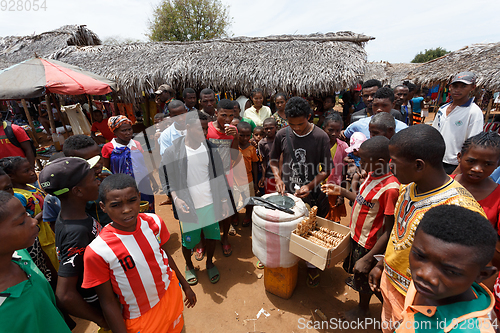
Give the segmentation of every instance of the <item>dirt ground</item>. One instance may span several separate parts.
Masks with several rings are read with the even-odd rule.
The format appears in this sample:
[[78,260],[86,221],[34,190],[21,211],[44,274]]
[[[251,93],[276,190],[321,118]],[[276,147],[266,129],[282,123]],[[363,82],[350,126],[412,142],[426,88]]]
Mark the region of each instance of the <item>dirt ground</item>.
[[[302,260],[299,264],[298,283],[292,297],[286,300],[267,292],[264,287],[264,278],[259,276],[265,272],[256,268],[257,258],[252,254],[251,228],[242,228],[241,223],[237,230],[238,234],[229,238],[233,248],[233,254],[227,258],[222,255],[222,249],[219,244],[216,249],[214,262],[220,271],[221,277],[218,283],[211,285],[203,262],[192,261],[199,267],[198,275],[199,283],[193,287],[198,302],[194,308],[184,310],[186,333],[233,332],[330,332],[334,330],[320,330],[306,327],[308,320],[322,320],[316,315],[313,319],[313,310],[320,309],[328,319],[339,318],[338,313],[353,308],[357,303],[357,293],[345,285],[344,281],[348,275],[341,267],[341,263],[321,273],[321,282],[319,287],[312,289],[306,286],[306,266]],[[179,267],[184,267],[184,260],[182,256],[180,232],[178,222],[173,217],[171,205],[157,207],[157,212],[164,220],[171,234],[168,244],[174,259]],[[98,327],[93,323],[77,319],[78,326],[72,332],[79,333],[97,332]],[[381,303],[373,296],[371,308],[373,317],[380,318]],[[269,316],[262,315],[257,320],[257,314],[262,309],[268,312]],[[344,217],[341,224],[347,225],[350,217]],[[156,196],[156,203],[160,202],[165,196]],[[357,332],[362,330],[347,330],[345,332]],[[375,332],[374,328],[362,331]],[[244,215],[240,214],[240,222]]]
[[[331,326],[326,329],[314,329],[309,321],[318,321],[322,319],[313,313],[317,309],[324,313],[330,323],[339,324],[339,312],[350,310],[357,305],[358,294],[344,283],[348,275],[343,269],[341,263],[321,273],[321,282],[319,287],[312,289],[306,286],[306,266],[302,260],[299,264],[299,269],[297,286],[291,298],[286,300],[267,292],[264,287],[263,271],[256,268],[257,258],[252,254],[251,228],[242,228],[241,223],[237,230],[237,235],[229,238],[233,248],[233,254],[227,258],[222,255],[222,249],[220,245],[216,247],[214,262],[221,274],[220,282],[211,285],[203,262],[192,261],[199,267],[198,275],[199,283],[193,287],[198,302],[194,308],[184,310],[185,325],[186,333],[241,332],[333,332],[335,327]],[[181,250],[181,241],[178,221],[173,218],[171,205],[157,206],[156,213],[163,218],[171,234],[169,242],[170,253],[182,271],[185,264]],[[79,333],[92,333],[98,330],[97,325],[84,320],[76,319],[78,325],[72,332]],[[379,320],[382,304],[373,296],[371,303],[371,316]],[[365,329],[342,329],[346,332],[381,332],[372,326]],[[262,308],[268,312],[269,316],[261,315],[257,320],[257,315]],[[341,220],[342,225],[349,225],[349,215]],[[157,203],[163,201],[165,196],[160,195],[155,197]],[[435,115],[431,113],[425,123],[431,123]],[[240,214],[240,222],[244,215]]]

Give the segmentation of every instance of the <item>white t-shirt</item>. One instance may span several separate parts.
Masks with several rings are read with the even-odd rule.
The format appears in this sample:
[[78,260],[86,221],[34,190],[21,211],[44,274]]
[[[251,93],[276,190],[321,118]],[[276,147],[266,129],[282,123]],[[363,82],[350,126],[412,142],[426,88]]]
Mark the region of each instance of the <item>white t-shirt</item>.
[[202,143],[199,148],[195,150],[186,145],[187,165],[187,185],[192,199],[196,210],[197,209],[204,207],[213,203],[213,200],[210,185],[210,178],[208,166],[209,166],[209,158],[207,150],[205,146]]
[[452,103],[448,103],[440,107],[436,115],[432,125],[435,128],[440,132],[444,139],[446,146],[445,155],[443,159],[443,162],[454,165],[458,165],[457,155],[460,151],[465,140],[483,131],[484,120],[483,119],[483,114],[480,108],[474,103],[472,98],[466,103],[457,107],[448,115],[446,115],[446,110]]

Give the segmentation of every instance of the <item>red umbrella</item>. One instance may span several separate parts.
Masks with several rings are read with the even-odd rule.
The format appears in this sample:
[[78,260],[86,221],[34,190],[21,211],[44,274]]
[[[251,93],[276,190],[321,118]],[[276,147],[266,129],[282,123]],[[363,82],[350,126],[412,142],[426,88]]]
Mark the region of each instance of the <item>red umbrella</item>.
[[0,99],[18,99],[38,97],[48,93],[53,93],[67,95],[79,95],[83,94],[94,95],[104,95],[116,89],[116,84],[112,81],[106,78],[81,69],[81,68],[55,60],[36,57],[12,66],[4,70],[0,71]]

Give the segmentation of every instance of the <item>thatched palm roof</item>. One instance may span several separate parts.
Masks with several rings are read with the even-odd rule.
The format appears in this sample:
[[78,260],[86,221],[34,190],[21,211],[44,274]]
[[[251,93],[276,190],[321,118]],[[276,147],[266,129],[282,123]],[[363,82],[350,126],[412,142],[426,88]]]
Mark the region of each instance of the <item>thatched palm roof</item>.
[[71,45],[80,46],[97,45],[101,44],[99,37],[83,25],[67,25],[55,30],[35,35],[27,36],[14,36],[0,37],[0,69],[4,69],[23,61],[34,57],[36,52],[39,57],[44,57],[49,55],[56,51]]
[[409,72],[413,70],[421,64],[405,63],[391,63],[383,61],[381,62],[370,62],[367,64],[367,68],[363,77],[363,81],[371,79],[376,79],[382,82],[383,86],[387,84],[393,87],[402,83],[406,78]]
[[478,76],[477,85],[490,90],[500,90],[500,43],[485,43],[483,44],[474,44],[450,53],[446,55],[423,64],[409,73],[408,77],[420,84],[429,86],[435,83],[443,82],[448,83],[452,78],[456,74],[463,71],[472,71]]
[[347,32],[325,34],[272,36],[263,38],[242,37],[192,42],[160,42],[136,43],[121,45],[105,45],[82,47],[71,46],[54,53],[52,57],[61,61],[75,65],[115,81],[120,88],[120,93],[126,100],[133,100],[134,96],[142,96],[142,92],[151,91],[163,83],[167,83],[179,89],[190,87],[198,90],[207,87],[223,91],[234,91],[247,94],[256,87],[266,89],[269,94],[279,91],[301,94],[319,95],[329,93],[349,86],[363,75],[367,57],[363,45],[374,37]]

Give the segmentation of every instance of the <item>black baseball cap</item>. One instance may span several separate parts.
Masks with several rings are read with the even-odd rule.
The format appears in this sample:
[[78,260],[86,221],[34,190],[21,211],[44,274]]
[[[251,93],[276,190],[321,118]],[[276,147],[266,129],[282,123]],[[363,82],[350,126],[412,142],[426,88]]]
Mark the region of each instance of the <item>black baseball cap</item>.
[[88,160],[78,157],[68,157],[60,158],[52,162],[48,163],[40,173],[39,176],[39,182],[42,189],[48,193],[57,196],[68,192],[75,186],[83,180],[91,170],[100,160],[100,156],[96,156]]
[[461,82],[466,84],[468,85],[477,83],[476,82],[476,75],[472,72],[460,72],[454,77],[450,84],[452,84],[456,82]]

